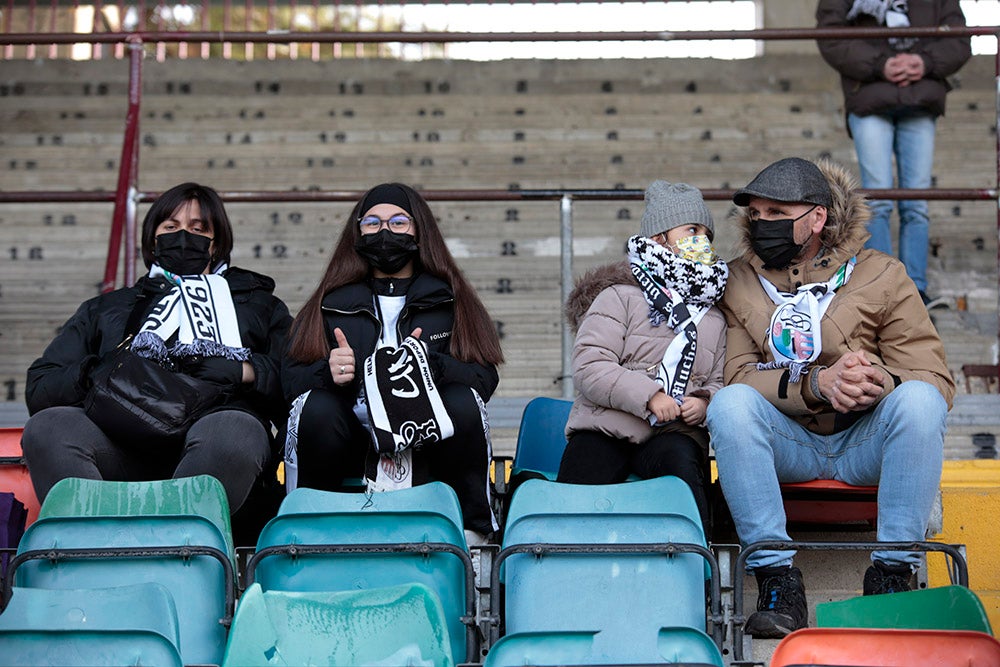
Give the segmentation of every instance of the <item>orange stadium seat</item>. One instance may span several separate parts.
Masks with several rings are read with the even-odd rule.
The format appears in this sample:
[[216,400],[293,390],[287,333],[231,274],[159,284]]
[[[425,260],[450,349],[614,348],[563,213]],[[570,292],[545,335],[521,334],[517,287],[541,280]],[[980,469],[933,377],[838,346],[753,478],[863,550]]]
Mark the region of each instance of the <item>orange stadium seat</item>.
[[0,492],[12,492],[25,506],[27,510],[27,517],[26,526],[31,524],[37,519],[40,508],[40,504],[36,496],[21,449],[21,436],[24,428],[0,428]]

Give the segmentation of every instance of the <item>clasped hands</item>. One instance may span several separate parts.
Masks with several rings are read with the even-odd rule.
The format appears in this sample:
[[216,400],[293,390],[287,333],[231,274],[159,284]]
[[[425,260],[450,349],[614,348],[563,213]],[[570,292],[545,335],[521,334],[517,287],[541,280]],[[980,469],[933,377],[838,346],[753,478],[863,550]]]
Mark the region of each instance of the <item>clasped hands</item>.
[[657,423],[666,423],[681,418],[686,425],[700,425],[704,421],[708,402],[704,399],[699,397],[685,396],[681,404],[661,390],[648,399],[647,406],[651,413],[656,416]]
[[886,80],[900,87],[905,87],[922,79],[926,73],[923,58],[918,55],[909,53],[901,53],[887,59],[883,69],[883,74]]
[[818,382],[821,393],[831,404],[834,409],[842,413],[868,410],[884,392],[884,374],[880,369],[875,368],[863,352],[850,351],[844,354],[833,365],[818,372]]
[[[354,350],[350,346],[345,335],[341,329],[338,327],[334,329],[334,334],[337,344],[336,348],[331,349],[328,361],[329,369],[334,383],[339,386],[346,385],[353,381],[357,368]],[[419,339],[423,329],[417,326],[409,336]]]

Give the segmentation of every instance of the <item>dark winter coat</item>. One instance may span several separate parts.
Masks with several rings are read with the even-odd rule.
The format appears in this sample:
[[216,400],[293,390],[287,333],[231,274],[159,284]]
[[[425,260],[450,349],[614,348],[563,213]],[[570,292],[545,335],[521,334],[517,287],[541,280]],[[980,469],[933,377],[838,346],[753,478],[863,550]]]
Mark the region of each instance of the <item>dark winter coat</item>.
[[[81,406],[103,361],[108,360],[125,337],[125,329],[134,305],[145,298],[147,314],[173,286],[164,279],[143,276],[135,285],[97,296],[84,302],[63,326],[41,356],[28,369],[25,397],[30,414],[54,406]],[[291,319],[286,305],[273,294],[275,282],[265,275],[233,267],[223,274],[229,285],[243,345],[250,349],[255,378],[253,386],[241,386],[220,409],[242,409],[258,417],[270,428],[270,422],[281,425],[287,416],[287,406],[282,397],[279,376],[280,356]]]
[[[944,114],[946,94],[951,88],[946,78],[959,70],[971,56],[970,38],[966,37],[943,37],[939,38],[921,38],[906,51],[895,51],[886,38],[866,39],[817,40],[822,58],[840,73],[845,102],[845,115],[852,113],[862,116],[912,109],[938,116]],[[911,27],[966,26],[958,0],[909,0],[908,16]],[[820,0],[816,13],[818,27],[881,27],[873,16],[863,14],[849,22],[846,17],[853,4],[853,0]],[[885,80],[883,72],[886,60],[901,52],[917,54],[924,60],[925,74],[923,79],[902,87]]]
[[[499,377],[495,366],[460,361],[450,354],[450,343],[454,320],[454,293],[445,282],[429,274],[421,273],[415,277],[409,287],[397,324],[397,340],[402,340],[418,327],[422,330],[420,338],[427,346],[429,360],[435,381],[440,384],[458,383],[472,388],[487,402],[498,385]],[[374,352],[381,336],[383,326],[375,307],[375,294],[368,281],[341,286],[326,294],[322,302],[322,310],[325,333],[331,348],[337,347],[333,329],[340,328],[354,352],[357,367],[361,368],[364,360]],[[356,395],[363,380],[363,373],[356,373],[354,381],[344,386],[336,385],[331,375],[327,357],[308,363],[295,362],[287,357],[283,360],[282,379],[285,397],[290,401],[311,389],[323,388],[336,392],[349,392]]]

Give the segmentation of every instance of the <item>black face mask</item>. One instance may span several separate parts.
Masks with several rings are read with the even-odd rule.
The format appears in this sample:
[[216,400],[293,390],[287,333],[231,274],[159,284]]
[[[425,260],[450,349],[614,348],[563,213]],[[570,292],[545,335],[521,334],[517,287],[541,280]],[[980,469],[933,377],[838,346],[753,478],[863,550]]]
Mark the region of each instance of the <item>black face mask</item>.
[[174,232],[162,234],[155,237],[154,257],[159,265],[164,269],[177,275],[194,275],[201,274],[206,268],[211,260],[210,249],[212,239],[206,236],[191,233],[185,230],[181,230]]
[[386,274],[393,274],[401,270],[413,257],[418,251],[418,247],[413,236],[407,233],[399,234],[384,229],[374,234],[362,235],[355,245],[356,251],[373,267]]
[[788,267],[791,263],[802,251],[805,244],[797,244],[794,239],[794,223],[815,209],[815,205],[799,217],[792,219],[765,220],[759,219],[751,223],[750,236],[750,243],[753,250],[764,262],[764,267],[770,269],[783,269]]

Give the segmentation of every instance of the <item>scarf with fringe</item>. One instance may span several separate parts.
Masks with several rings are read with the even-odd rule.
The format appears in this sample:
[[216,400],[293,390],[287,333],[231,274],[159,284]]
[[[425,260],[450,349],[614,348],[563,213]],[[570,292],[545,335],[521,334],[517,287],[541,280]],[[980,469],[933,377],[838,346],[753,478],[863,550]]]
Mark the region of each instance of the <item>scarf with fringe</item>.
[[[243,346],[229,285],[221,274],[229,267],[223,262],[212,274],[180,276],[165,270],[155,263],[148,274],[152,278],[164,278],[174,286],[154,307],[144,320],[131,346],[132,351],[141,356],[161,363],[176,359],[195,356],[218,357],[239,361],[249,361],[251,351]],[[167,342],[177,333],[176,343],[168,347]]]

